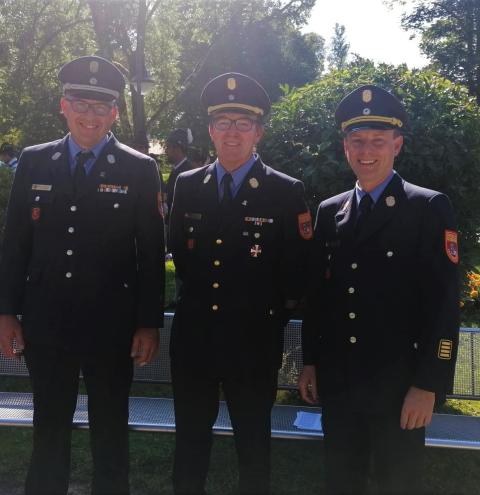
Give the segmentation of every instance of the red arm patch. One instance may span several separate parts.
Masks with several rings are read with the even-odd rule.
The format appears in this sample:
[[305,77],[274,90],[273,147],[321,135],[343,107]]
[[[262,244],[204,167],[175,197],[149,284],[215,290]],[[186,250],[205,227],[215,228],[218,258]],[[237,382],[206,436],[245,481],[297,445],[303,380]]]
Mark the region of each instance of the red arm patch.
[[312,220],[310,212],[306,212],[298,215],[298,224],[299,232],[302,238],[306,240],[310,240],[313,236]]
[[445,230],[445,250],[448,257],[453,263],[458,264],[459,260],[458,247],[458,235],[456,231],[449,230]]

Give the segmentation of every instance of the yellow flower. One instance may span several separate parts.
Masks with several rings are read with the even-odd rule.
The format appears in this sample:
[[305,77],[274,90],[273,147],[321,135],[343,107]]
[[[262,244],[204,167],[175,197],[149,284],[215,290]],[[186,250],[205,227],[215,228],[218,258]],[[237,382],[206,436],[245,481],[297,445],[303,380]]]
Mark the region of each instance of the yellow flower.
[[479,297],[478,296],[479,294],[477,290],[472,290],[470,293],[470,297],[475,299]]
[[461,308],[465,306],[465,305],[464,301],[460,301],[460,306]]

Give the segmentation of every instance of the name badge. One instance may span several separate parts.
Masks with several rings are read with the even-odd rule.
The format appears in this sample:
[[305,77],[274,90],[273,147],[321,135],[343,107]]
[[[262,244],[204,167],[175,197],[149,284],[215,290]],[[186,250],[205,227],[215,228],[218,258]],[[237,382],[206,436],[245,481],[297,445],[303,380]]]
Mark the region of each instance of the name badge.
[[128,192],[129,186],[125,186],[112,184],[100,184],[98,187],[97,192],[102,193],[107,193],[124,194],[128,194]]
[[48,184],[32,184],[31,190],[41,191],[51,191],[52,189],[52,185]]

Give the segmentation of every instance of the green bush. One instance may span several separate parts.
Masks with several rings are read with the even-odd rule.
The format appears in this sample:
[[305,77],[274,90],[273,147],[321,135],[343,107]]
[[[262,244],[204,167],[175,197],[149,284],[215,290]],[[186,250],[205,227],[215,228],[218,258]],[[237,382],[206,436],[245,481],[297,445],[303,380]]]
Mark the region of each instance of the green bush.
[[376,65],[361,59],[344,70],[332,72],[316,82],[295,90],[285,89],[285,97],[274,106],[266,138],[260,151],[266,162],[283,171],[304,181],[311,206],[314,210],[320,201],[340,192],[352,188],[355,179],[344,157],[341,131],[336,128],[334,113],[338,103],[345,95],[360,85],[373,83],[393,92],[404,102],[410,117],[411,128],[406,137],[403,150],[394,167],[405,179],[419,185],[444,192],[449,195],[456,212],[460,230],[460,250],[464,269],[471,269],[478,260],[480,195],[478,189],[480,181],[480,111],[474,99],[470,98],[465,87],[451,82],[430,71],[408,70],[406,66]]

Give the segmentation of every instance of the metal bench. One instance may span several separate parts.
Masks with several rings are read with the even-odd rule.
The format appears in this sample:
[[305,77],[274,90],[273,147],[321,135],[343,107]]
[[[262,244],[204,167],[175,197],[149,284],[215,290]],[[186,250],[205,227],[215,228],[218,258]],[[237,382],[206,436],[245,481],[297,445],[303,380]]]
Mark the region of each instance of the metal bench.
[[[427,428],[426,445],[434,447],[447,447],[480,450],[480,417],[443,414],[435,414],[431,425]],[[480,400],[480,329],[461,328],[459,353],[456,370],[454,393],[449,397],[463,399]],[[142,431],[175,432],[173,400],[169,398],[131,397],[129,425],[132,430]],[[318,439],[324,437],[321,431],[296,428],[293,424],[299,411],[321,414],[321,409],[303,406],[275,405],[272,412],[272,436],[276,438],[297,439]],[[298,375],[302,368],[300,321],[292,320],[285,328],[285,340],[283,364],[279,374],[279,388],[288,389],[295,389]],[[12,392],[0,392],[0,426],[16,426],[31,427],[33,412],[32,395],[28,393]],[[161,331],[161,353],[155,361],[142,368],[136,368],[134,380],[138,382],[171,383],[168,350],[169,333],[173,315],[167,312],[165,320],[165,329]],[[0,375],[15,376],[28,376],[24,361],[7,360],[0,356]],[[73,422],[73,428],[88,428],[87,399],[86,395],[79,395]],[[214,428],[214,433],[224,435],[232,435],[232,430],[226,405],[222,401]]]

